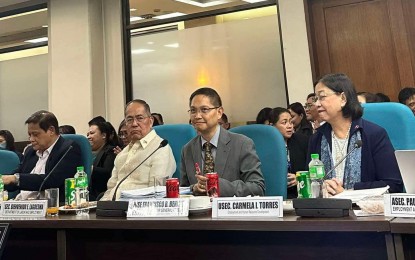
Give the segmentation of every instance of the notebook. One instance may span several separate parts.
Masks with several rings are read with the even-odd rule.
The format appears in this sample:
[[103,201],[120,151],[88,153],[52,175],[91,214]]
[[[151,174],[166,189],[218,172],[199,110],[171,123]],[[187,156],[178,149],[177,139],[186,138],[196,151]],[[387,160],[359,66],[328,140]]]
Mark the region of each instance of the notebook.
[[415,150],[397,150],[396,149],[395,154],[398,164],[403,180],[406,192],[408,193],[415,194]]

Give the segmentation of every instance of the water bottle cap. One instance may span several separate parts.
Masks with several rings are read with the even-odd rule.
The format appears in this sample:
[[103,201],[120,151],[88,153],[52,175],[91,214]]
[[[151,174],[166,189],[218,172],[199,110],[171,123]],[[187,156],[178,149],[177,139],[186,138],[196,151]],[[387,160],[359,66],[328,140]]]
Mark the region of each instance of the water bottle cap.
[[77,171],[84,171],[84,166],[78,166],[77,169]]
[[319,159],[319,154],[311,154],[311,158],[314,159]]

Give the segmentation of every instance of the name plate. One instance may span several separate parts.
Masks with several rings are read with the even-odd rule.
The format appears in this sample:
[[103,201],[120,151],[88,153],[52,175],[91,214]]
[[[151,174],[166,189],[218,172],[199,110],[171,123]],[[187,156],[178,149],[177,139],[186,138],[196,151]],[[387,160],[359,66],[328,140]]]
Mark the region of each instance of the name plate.
[[47,205],[47,200],[32,200],[30,201],[5,201],[1,203],[1,215],[4,217],[45,217],[46,213]]
[[396,217],[415,217],[415,194],[385,194],[384,197],[384,210],[385,216]]
[[283,196],[274,196],[272,197],[240,197],[218,198],[213,198],[212,205],[212,218],[224,218],[247,217],[283,217]]
[[155,199],[150,200],[146,199],[138,200],[130,200],[127,213],[127,218],[154,217],[184,217],[188,216],[189,212],[189,198],[165,199]]

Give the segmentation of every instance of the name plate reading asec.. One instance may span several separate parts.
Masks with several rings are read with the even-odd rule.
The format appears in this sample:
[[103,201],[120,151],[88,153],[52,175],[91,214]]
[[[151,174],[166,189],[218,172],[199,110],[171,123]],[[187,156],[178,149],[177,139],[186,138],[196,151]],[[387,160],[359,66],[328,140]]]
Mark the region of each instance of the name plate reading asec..
[[1,207],[1,216],[6,217],[45,217],[46,213],[47,205],[47,200],[32,200],[30,201],[6,201],[2,202]]
[[283,196],[274,196],[272,197],[240,197],[218,198],[214,198],[212,204],[212,218],[224,218],[247,217],[283,217]]
[[415,217],[415,194],[385,194],[384,197],[384,210],[385,216],[392,217]]
[[134,200],[130,200],[127,213],[127,218],[154,217],[184,217],[188,216],[189,212],[189,199],[187,198],[169,199],[152,199]]

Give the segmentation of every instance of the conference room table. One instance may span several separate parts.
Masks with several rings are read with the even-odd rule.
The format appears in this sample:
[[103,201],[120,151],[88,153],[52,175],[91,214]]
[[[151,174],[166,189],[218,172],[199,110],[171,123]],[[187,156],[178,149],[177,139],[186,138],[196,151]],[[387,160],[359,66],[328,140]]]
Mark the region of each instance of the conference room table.
[[[136,218],[132,219],[120,218],[100,218],[92,211],[89,216],[79,217],[73,214],[61,214],[57,217],[49,217],[37,219],[0,218],[0,223],[10,223],[11,230],[3,255],[3,259],[159,259],[326,259],[396,259],[394,240],[391,231],[391,224],[394,220],[385,216],[357,217],[350,210],[351,216],[339,218],[304,218],[296,216],[293,212],[284,212],[284,218],[262,218],[212,219],[210,213],[203,215],[192,215],[180,218]],[[415,231],[414,224],[411,230]]]

